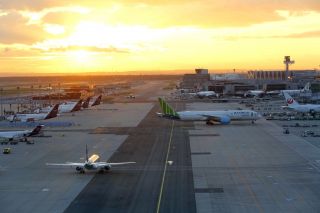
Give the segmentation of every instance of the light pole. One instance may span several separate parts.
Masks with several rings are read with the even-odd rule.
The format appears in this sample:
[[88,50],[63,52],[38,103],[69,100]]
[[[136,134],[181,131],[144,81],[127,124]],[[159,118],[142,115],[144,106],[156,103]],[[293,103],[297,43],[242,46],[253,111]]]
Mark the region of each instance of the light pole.
[[1,98],[1,116],[3,116],[3,99],[2,101],[3,97],[3,88],[0,88]]

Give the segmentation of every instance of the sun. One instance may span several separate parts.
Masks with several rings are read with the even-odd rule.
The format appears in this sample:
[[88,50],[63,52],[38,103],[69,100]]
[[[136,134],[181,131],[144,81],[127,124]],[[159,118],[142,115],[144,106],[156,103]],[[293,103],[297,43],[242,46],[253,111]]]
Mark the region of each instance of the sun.
[[92,62],[92,53],[88,51],[84,50],[77,50],[73,51],[69,51],[68,50],[67,55],[70,61],[80,64],[87,64],[91,62]]

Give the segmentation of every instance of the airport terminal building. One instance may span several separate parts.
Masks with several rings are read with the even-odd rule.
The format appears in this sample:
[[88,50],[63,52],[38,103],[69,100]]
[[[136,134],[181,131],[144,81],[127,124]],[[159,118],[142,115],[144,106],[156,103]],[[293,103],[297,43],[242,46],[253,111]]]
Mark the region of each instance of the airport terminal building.
[[[220,94],[229,95],[241,95],[250,90],[263,90],[267,91],[291,89],[302,89],[309,81],[311,84],[311,90],[314,92],[320,92],[320,72],[316,70],[294,70],[286,72],[278,70],[270,71],[249,71],[246,73],[233,73],[213,74],[209,74],[208,69],[196,69],[194,74],[185,74],[180,84],[180,88],[189,90],[190,92],[203,91],[203,90],[214,91]],[[285,78],[287,74],[288,79]]]

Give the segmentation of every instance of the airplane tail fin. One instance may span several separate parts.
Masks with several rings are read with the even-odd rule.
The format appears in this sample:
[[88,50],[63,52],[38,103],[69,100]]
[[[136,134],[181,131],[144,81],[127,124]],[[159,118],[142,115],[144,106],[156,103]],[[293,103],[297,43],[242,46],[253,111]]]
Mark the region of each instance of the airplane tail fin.
[[90,161],[89,160],[88,156],[88,152],[87,143],[86,146],[86,162]]
[[59,104],[57,104],[50,110],[52,111],[49,111],[46,117],[45,118],[45,119],[49,119],[52,118],[57,117],[58,112]]
[[298,102],[295,101],[288,93],[284,92],[283,93],[286,100],[286,102],[288,105],[289,106],[299,105]]
[[303,91],[309,91],[310,89],[310,82],[308,82],[303,89]]
[[179,116],[175,110],[167,103],[161,98],[158,98],[160,105],[161,108],[164,115],[169,116],[179,117]]
[[33,129],[33,130],[29,135],[29,136],[33,136],[39,134],[42,129],[44,125],[39,125],[37,126]]
[[82,103],[82,99],[80,99],[74,106],[72,110],[70,111],[72,112],[79,111],[81,109]]
[[89,97],[83,102],[82,107],[83,108],[88,108],[89,106],[89,104],[91,97]]
[[99,105],[101,103],[102,95],[99,95],[96,99],[92,105],[93,106]]

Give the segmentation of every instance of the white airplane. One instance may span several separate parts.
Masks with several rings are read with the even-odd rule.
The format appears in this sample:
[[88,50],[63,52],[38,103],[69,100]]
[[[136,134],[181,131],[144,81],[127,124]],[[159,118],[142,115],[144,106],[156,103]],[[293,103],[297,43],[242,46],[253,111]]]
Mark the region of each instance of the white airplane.
[[232,121],[239,120],[247,120],[252,121],[252,123],[262,117],[261,116],[261,115],[254,111],[250,110],[232,110],[210,111],[183,111],[177,112],[163,100],[164,99],[159,98],[160,107],[161,107],[163,113],[157,113],[160,117],[164,117],[167,118],[180,120],[185,121],[206,121],[206,124],[211,125],[213,125],[215,121],[216,122],[223,124],[228,124]]
[[102,95],[98,95],[100,96],[97,96],[95,100],[91,103],[89,104],[92,108],[92,106],[100,105],[102,97]]
[[272,91],[256,90],[251,90],[247,91],[244,95],[245,97],[250,96],[258,97],[266,95],[280,95],[284,93],[285,92],[291,95],[294,95],[307,92],[310,92],[310,83],[308,82],[303,89],[297,90],[276,90]]
[[137,163],[135,162],[121,162],[117,163],[101,162],[97,162],[97,161],[99,158],[99,156],[95,154],[93,154],[89,159],[88,155],[88,151],[87,146],[86,144],[86,159],[84,163],[76,163],[72,162],[60,163],[46,163],[46,165],[51,166],[73,167],[80,173],[85,173],[86,170],[97,170],[98,172],[102,172],[110,170],[112,166],[131,164]]
[[52,118],[57,117],[58,112],[59,104],[56,104],[49,112],[45,113],[41,113],[25,114],[17,114],[8,116],[6,119],[10,121],[21,121],[26,122],[35,121],[51,119]]
[[247,91],[244,95],[244,97],[251,96],[258,97],[259,96],[263,96],[265,93],[265,91],[261,90],[251,90]]
[[11,131],[4,131],[0,132],[0,138],[3,138],[8,140],[9,141],[18,140],[22,139],[26,140],[27,137],[34,136],[40,133],[42,128],[45,125],[38,125],[33,130],[29,130]]
[[303,89],[297,90],[281,90],[282,95],[284,92],[290,95],[296,95],[302,93],[310,92],[310,83],[308,82]]
[[291,110],[302,113],[307,113],[314,114],[318,112],[320,112],[320,105],[316,104],[300,104],[293,99],[288,93],[284,92],[283,93],[286,100],[287,106],[283,106],[282,108]]
[[199,98],[210,97],[218,97],[218,94],[213,91],[198,91],[200,92],[193,93],[189,93],[187,94],[198,96]]
[[[70,102],[64,103],[59,105],[58,112],[61,113],[66,113],[78,111],[81,109],[82,104],[82,100],[81,99],[77,102]],[[49,107],[44,108],[39,111],[43,112],[47,112],[51,110],[53,108],[49,106]]]
[[59,107],[59,111],[60,113],[64,113],[73,112],[81,110],[82,102],[81,98],[78,102],[70,102],[65,104],[61,104]]

